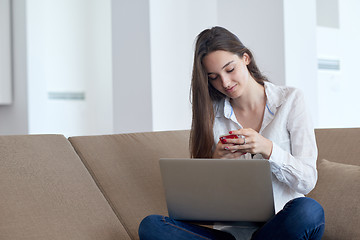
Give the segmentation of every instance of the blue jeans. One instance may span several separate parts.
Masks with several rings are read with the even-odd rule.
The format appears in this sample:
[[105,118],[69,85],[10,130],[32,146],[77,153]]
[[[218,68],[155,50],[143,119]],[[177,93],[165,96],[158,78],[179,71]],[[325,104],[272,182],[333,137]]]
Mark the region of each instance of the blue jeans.
[[[255,232],[252,237],[252,240],[258,240],[275,239],[279,240],[306,239],[316,240],[321,239],[324,231],[325,225],[324,211],[321,205],[313,199],[305,197],[301,197],[292,200],[287,203],[284,208]],[[151,215],[143,219],[139,227],[139,236],[141,240],[153,240],[172,239],[187,240],[192,239],[196,240],[213,239],[225,240],[235,239],[231,234],[221,231],[175,220],[164,216],[155,215]]]

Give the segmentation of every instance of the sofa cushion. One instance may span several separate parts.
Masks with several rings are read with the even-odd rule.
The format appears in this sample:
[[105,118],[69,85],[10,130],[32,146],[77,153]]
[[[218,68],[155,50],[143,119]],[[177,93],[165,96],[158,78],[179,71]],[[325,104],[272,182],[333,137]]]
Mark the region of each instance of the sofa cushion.
[[357,239],[360,235],[360,229],[357,224],[360,220],[360,166],[350,165],[333,162],[324,159],[319,161],[318,170],[319,178],[316,186],[314,190],[308,194],[308,197],[314,198],[316,200],[322,205],[325,211],[325,232],[322,239]]
[[141,220],[146,216],[150,214],[160,214],[167,215],[167,211],[158,162],[159,158],[164,157],[189,157],[188,142],[190,132],[186,131],[180,131],[137,133],[96,136],[86,136],[74,137],[68,138],[81,158],[92,174],[99,187],[112,205],[120,220],[130,234],[133,239],[138,239],[138,227]]
[[86,240],[97,239],[130,239],[126,232],[83,164],[66,138],[61,135],[29,135],[27,136],[0,136],[0,239],[25,239],[29,240],[68,239]]

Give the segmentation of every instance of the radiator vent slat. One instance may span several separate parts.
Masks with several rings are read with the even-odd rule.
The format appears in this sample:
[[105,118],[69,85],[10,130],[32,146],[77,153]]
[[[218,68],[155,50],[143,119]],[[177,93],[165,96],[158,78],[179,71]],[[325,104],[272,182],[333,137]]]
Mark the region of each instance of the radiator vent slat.
[[48,99],[57,100],[85,100],[85,93],[83,92],[48,92]]
[[340,60],[336,59],[318,59],[318,69],[325,70],[340,70]]

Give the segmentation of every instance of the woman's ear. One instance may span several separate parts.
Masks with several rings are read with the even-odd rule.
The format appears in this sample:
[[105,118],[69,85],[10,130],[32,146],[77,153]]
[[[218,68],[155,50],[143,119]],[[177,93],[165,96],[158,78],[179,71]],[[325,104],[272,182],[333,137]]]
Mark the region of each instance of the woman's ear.
[[251,60],[250,56],[246,53],[244,53],[242,58],[245,64],[248,65],[251,61]]

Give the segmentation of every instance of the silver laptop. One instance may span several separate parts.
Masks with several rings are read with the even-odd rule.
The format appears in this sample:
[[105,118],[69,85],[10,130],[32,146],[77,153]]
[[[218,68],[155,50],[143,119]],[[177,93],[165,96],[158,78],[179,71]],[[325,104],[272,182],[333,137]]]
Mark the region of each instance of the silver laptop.
[[164,159],[159,160],[169,216],[174,219],[191,221],[212,222],[265,222],[275,215],[270,166],[268,161],[262,160],[198,159]]

